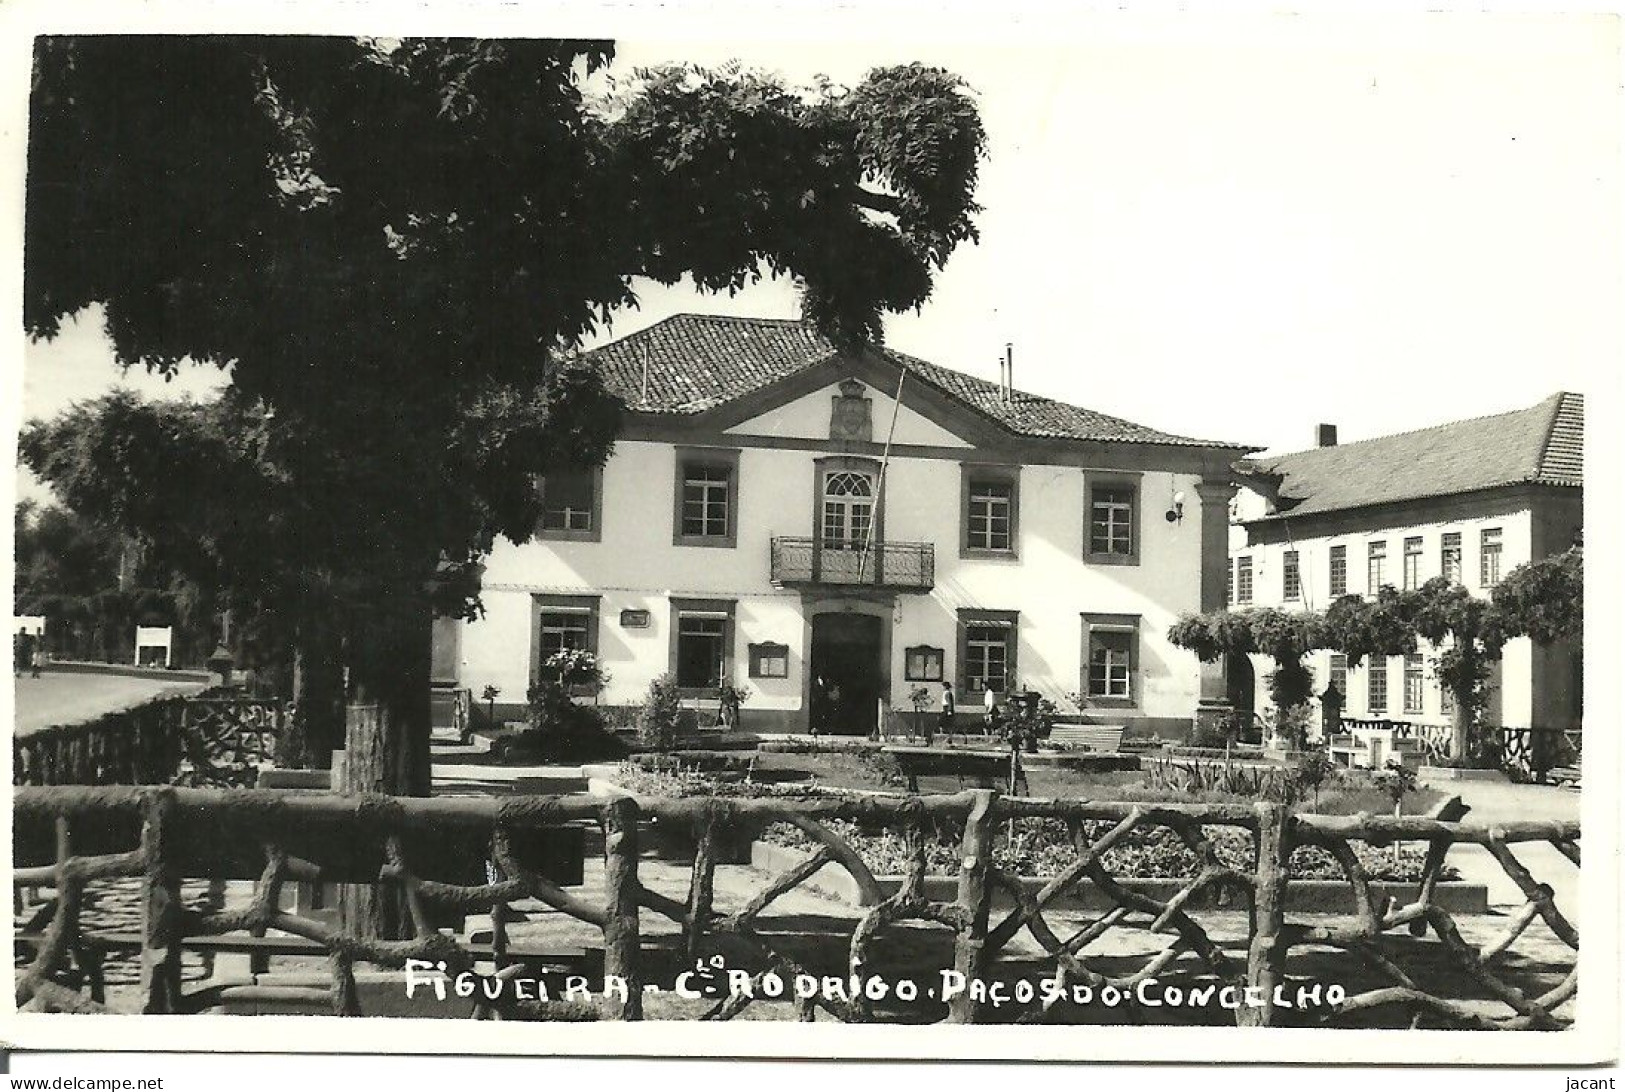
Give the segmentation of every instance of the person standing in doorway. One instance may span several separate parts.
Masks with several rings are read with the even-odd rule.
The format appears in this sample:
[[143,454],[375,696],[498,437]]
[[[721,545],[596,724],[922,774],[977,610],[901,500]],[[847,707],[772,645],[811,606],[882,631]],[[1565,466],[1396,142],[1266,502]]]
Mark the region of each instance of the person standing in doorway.
[[998,733],[998,705],[996,693],[989,682],[985,687],[983,692],[984,730],[985,734],[990,737],[996,737]]

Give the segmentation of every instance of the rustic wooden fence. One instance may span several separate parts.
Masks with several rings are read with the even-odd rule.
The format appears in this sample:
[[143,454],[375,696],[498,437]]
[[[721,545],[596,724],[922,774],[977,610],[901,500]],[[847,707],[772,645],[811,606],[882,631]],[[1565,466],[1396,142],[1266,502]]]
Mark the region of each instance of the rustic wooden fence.
[[[1580,759],[1582,734],[1581,730],[1538,727],[1501,727],[1488,729],[1497,743],[1499,768],[1518,779],[1531,781],[1542,780],[1549,771],[1561,767],[1577,767]],[[1391,730],[1397,739],[1415,739],[1425,761],[1433,765],[1451,757],[1452,731],[1450,726],[1384,718],[1343,717],[1339,729],[1346,734],[1356,728],[1378,728]]]
[[13,737],[13,781],[15,785],[103,785],[184,784],[194,786],[245,787],[254,785],[258,769],[272,763],[275,744],[286,714],[283,702],[226,693],[186,697],[161,697],[126,710],[109,713],[81,724],[55,726]]
[[[1131,997],[1146,982],[1235,998],[1234,1023],[1549,1029],[1570,1024],[1579,933],[1512,851],[1522,843],[1550,843],[1578,867],[1578,823],[1522,822],[1489,827],[1461,822],[1456,812],[1429,817],[1305,817],[1271,803],[1178,805],[1026,800],[986,790],[907,798],[605,800],[585,796],[411,799],[160,787],[21,787],[14,794],[16,885],[55,888],[55,910],[23,946],[15,1000],[25,1010],[101,1011],[91,974],[99,941],[77,918],[85,883],[117,876],[143,876],[142,1005],[148,1013],[186,1010],[178,976],[181,949],[230,933],[290,935],[328,959],[329,987],[285,987],[281,1000],[320,1004],[336,1015],[359,1015],[355,965],[402,970],[410,959],[503,979],[522,970],[505,952],[502,925],[510,903],[530,899],[587,925],[601,941],[604,978],[626,988],[601,1001],[607,1018],[642,1019],[645,989],[674,956],[693,966],[722,951],[765,994],[769,976],[852,976],[884,982],[888,966],[931,981],[947,971],[972,984],[1037,974],[1054,986],[1011,1007],[974,988],[932,1000],[819,993],[793,999],[798,1017],[858,1021],[1072,1021],[1082,991]],[[1527,897],[1499,936],[1472,941],[1436,898],[1445,854],[1454,844],[1483,846]],[[375,940],[282,907],[284,883],[322,881],[375,884],[395,892],[414,926],[409,940]],[[853,926],[826,927],[820,967],[764,911],[827,865],[845,870],[870,899]],[[792,823],[818,847],[806,860],[766,880],[748,901],[717,907],[715,870],[742,833]],[[1107,867],[1110,849],[1145,827],[1170,830],[1200,864],[1175,894],[1159,900],[1120,882]],[[993,849],[1003,823],[1033,818],[1062,821],[1072,833],[1077,858],[1035,892],[998,867]],[[1288,908],[1288,865],[1296,849],[1320,846],[1340,862],[1358,909],[1344,917],[1297,915]],[[603,870],[569,890],[541,875],[534,842],[563,825],[584,823],[603,829]],[[663,894],[640,882],[639,827],[648,822],[693,832],[697,844],[684,897]],[[1412,901],[1401,905],[1378,893],[1355,847],[1399,840],[1428,845],[1424,877]],[[911,850],[900,888],[887,895],[857,852],[825,823],[836,818],[899,830]],[[1304,1010],[1274,1003],[1310,981],[1288,959],[1326,959],[1350,985],[1345,997]],[[189,912],[177,898],[181,879],[253,880],[251,900],[234,910]],[[960,846],[956,896],[949,902],[927,896],[925,839],[956,831]],[[1056,901],[1085,881],[1108,895],[1114,906],[1076,929],[1059,927]],[[437,926],[451,914],[491,911],[497,934],[482,952]],[[1152,951],[1133,965],[1088,949],[1110,930],[1143,929]],[[1257,864],[1249,871],[1222,862],[1211,833],[1226,826],[1251,833]],[[548,1019],[549,1003],[503,996],[476,1005],[478,1015]],[[727,1020],[758,999],[734,989],[709,1002],[702,1018]],[[1533,962],[1512,954],[1538,919],[1549,932]],[[467,877],[468,862],[490,861],[484,883]],[[1231,909],[1207,914],[1218,891]],[[1011,944],[1024,934],[1026,956],[1017,959]]]

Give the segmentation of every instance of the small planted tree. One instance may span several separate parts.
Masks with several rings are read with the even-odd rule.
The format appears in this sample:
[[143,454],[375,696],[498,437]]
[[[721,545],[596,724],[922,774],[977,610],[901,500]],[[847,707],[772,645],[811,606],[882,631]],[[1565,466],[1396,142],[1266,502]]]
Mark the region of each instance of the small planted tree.
[[1313,807],[1318,810],[1320,788],[1333,774],[1335,766],[1323,750],[1314,750],[1305,754],[1299,759],[1295,772],[1295,776],[1300,786],[1310,790],[1313,795]]
[[1399,597],[1400,607],[1414,633],[1439,650],[1434,672],[1453,699],[1451,756],[1492,765],[1497,756],[1490,747],[1480,747],[1475,755],[1473,746],[1482,729],[1492,667],[1498,661],[1507,638],[1501,613],[1492,602],[1477,598],[1460,585],[1440,576]]
[[[1417,777],[1416,772],[1397,760],[1390,759],[1382,771],[1375,776],[1374,782],[1393,802],[1393,814],[1397,817],[1402,816],[1404,797],[1417,789]],[[1395,866],[1399,866],[1401,855],[1401,844],[1396,840],[1392,849]]]
[[1578,546],[1562,554],[1519,565],[1492,590],[1491,601],[1499,614],[1503,633],[1508,639],[1526,635],[1538,644],[1547,645],[1582,637],[1584,627],[1583,551]]
[[675,749],[679,735],[682,709],[679,689],[674,676],[666,672],[651,682],[638,722],[639,743],[652,750],[666,752]]

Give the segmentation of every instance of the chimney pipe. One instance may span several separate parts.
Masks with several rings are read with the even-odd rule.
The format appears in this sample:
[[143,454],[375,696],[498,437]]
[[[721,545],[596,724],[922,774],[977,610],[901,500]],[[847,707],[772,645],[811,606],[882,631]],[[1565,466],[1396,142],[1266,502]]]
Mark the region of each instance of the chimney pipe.
[[1013,344],[1007,342],[1005,349],[1005,372],[1004,401],[1011,401],[1013,396]]
[[1338,444],[1337,425],[1328,423],[1321,423],[1316,425],[1316,446],[1320,448],[1334,447]]

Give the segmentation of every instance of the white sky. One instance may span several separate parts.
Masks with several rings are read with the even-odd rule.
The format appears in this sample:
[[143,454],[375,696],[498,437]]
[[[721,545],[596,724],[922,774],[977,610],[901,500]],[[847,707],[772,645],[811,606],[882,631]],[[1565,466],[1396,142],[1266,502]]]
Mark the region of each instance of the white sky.
[[[1528,405],[1558,389],[1581,390],[1613,407],[1621,356],[1622,242],[1618,20],[1612,17],[1464,15],[1351,18],[1328,15],[1151,21],[1095,17],[1047,34],[994,34],[967,41],[963,26],[931,39],[856,41],[849,31],[837,40],[621,41],[618,68],[682,58],[709,63],[735,58],[802,80],[818,72],[852,84],[871,66],[920,60],[956,70],[976,89],[991,143],[980,192],[982,243],[956,252],[924,311],[888,320],[889,344],[938,363],[992,379],[1005,342],[1014,342],[1017,386],[1171,431],[1285,451],[1309,446],[1315,421],[1336,421],[1345,441]],[[25,351],[24,416],[48,415],[121,382],[94,320]],[[680,310],[792,317],[796,300],[789,284],[767,283],[730,298],[641,285],[642,307],[619,318],[611,335],[622,336]],[[159,394],[206,390],[218,372],[194,370],[178,386],[131,374],[121,381]]]

